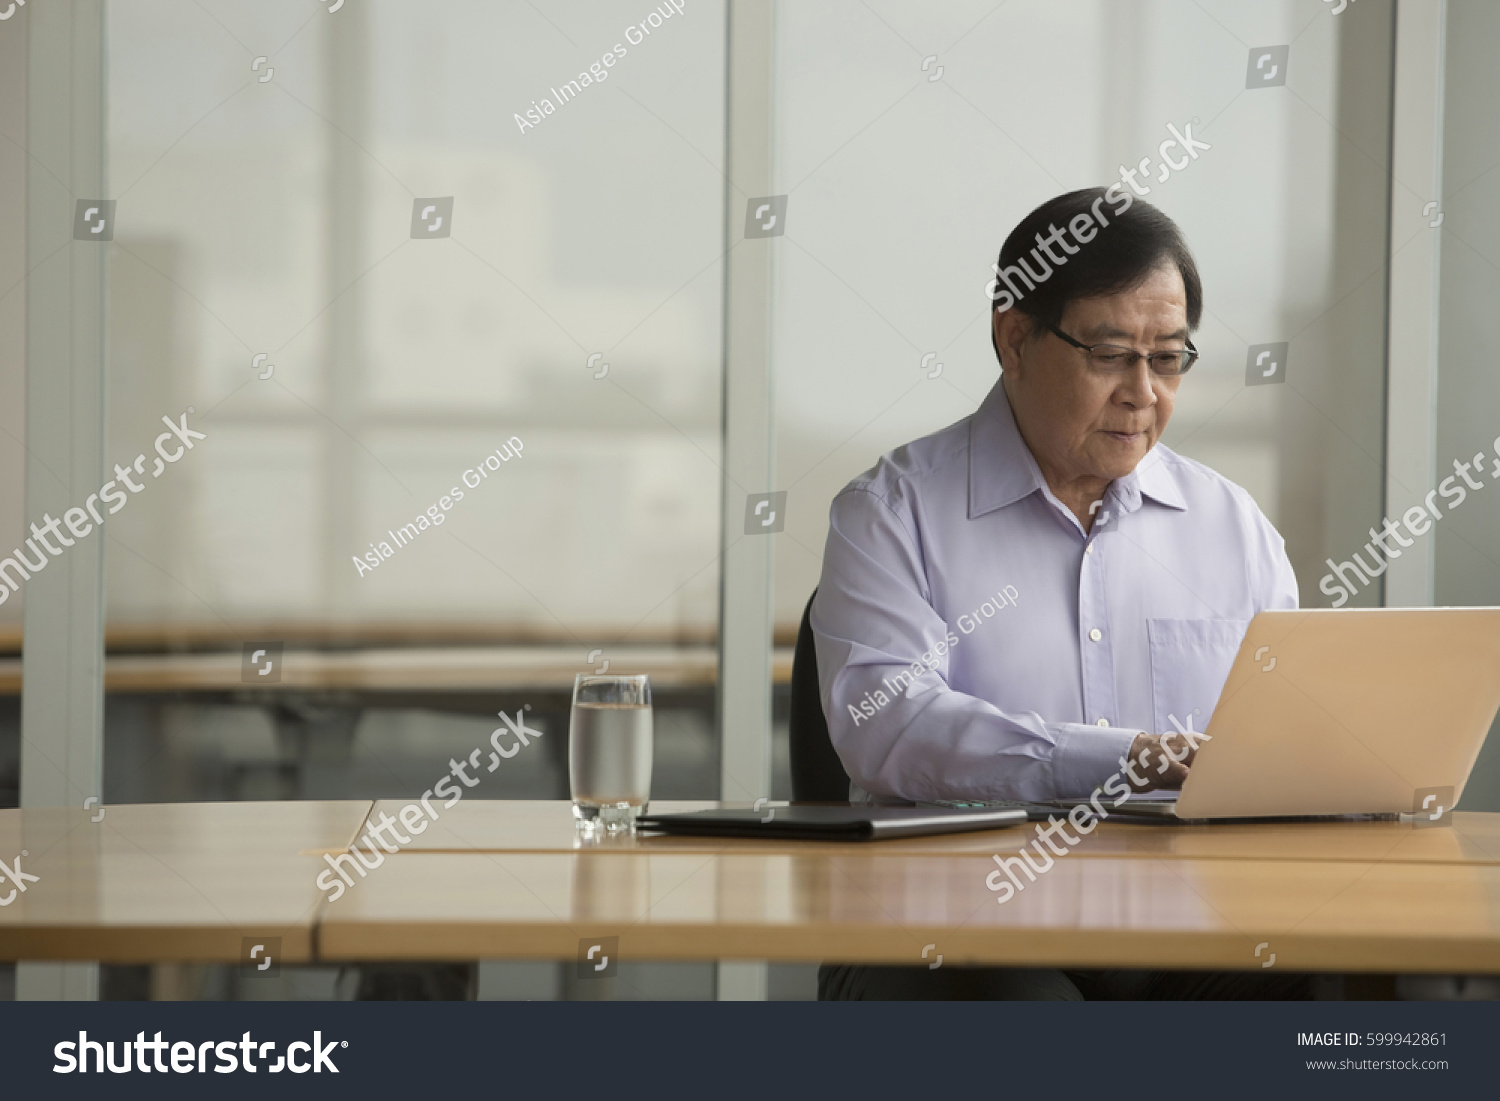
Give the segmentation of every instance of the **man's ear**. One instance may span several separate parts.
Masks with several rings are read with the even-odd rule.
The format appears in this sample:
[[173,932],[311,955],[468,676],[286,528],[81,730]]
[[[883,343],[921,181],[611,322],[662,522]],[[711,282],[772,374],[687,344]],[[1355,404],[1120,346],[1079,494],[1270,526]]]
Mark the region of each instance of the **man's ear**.
[[992,343],[1000,358],[1002,369],[1014,377],[1019,377],[1021,373],[1022,347],[1031,335],[1032,325],[1029,318],[1016,309],[1012,308],[1004,311],[996,310],[992,312]]

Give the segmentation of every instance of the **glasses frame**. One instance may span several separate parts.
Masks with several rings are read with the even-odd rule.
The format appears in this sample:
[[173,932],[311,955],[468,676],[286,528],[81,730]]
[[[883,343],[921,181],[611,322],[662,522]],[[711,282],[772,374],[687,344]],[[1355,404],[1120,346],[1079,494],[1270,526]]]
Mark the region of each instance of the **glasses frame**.
[[[1145,359],[1153,377],[1167,379],[1180,378],[1188,372],[1199,357],[1199,352],[1188,338],[1184,351],[1191,353],[1184,366],[1174,374],[1166,374],[1157,371],[1150,363],[1150,357],[1158,352],[1143,353],[1127,346],[1106,342],[1091,345],[1083,343],[1067,335],[1054,325],[1046,324],[1046,328],[1053,334],[1066,343],[1087,353],[1089,366],[1100,373],[1113,376],[1127,373],[1133,371],[1138,360]],[[1119,349],[1130,353],[1132,357],[1125,368],[1119,371],[1106,370],[1096,365],[1093,349],[1104,347]]]

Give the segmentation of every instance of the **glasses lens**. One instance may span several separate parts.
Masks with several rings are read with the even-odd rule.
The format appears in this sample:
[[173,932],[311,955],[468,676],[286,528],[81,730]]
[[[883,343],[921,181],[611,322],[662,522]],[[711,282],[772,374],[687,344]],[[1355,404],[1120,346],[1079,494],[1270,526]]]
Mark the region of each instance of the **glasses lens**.
[[1150,367],[1155,374],[1166,376],[1174,376],[1182,373],[1188,369],[1194,358],[1194,354],[1190,351],[1185,350],[1173,352],[1155,352],[1150,357]]
[[1114,373],[1126,371],[1133,365],[1138,356],[1134,350],[1124,347],[1109,345],[1095,345],[1090,352],[1090,361],[1095,368],[1103,372]]

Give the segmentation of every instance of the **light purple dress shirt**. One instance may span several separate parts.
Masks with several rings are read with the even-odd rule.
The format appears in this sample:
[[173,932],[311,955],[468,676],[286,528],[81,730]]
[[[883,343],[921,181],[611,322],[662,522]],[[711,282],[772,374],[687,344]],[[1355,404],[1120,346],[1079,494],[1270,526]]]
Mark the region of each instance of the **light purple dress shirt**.
[[1086,795],[1116,772],[1137,733],[1205,729],[1249,621],[1260,610],[1298,606],[1298,588],[1281,537],[1244,489],[1158,443],[1131,474],[1111,483],[1091,532],[1054,496],[1016,426],[1003,386],[998,381],[975,415],[891,452],[834,498],[820,586],[812,609],[822,700],[832,741],[853,783],[855,800],[1045,799]]

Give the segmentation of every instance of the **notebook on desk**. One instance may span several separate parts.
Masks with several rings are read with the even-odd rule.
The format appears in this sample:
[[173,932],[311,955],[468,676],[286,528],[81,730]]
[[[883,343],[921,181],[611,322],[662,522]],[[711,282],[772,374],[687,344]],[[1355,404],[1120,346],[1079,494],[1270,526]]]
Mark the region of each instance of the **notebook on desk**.
[[[1158,823],[1181,822],[1173,812],[1179,792],[1172,790],[1147,793],[1132,793],[1120,807],[1115,807],[1112,798],[1107,797],[1102,801],[1109,818],[1130,822]],[[1029,821],[1040,822],[1065,816],[1075,805],[1089,805],[1085,799],[1060,799],[1046,802],[1023,802],[1011,800],[962,801],[958,800],[938,800],[917,803],[917,807],[954,808],[1014,809],[1025,813]]]
[[857,805],[853,806],[765,806],[758,809],[706,810],[676,814],[642,815],[635,820],[638,830],[688,836],[740,837],[791,840],[860,841],[984,830],[1023,824],[1027,821],[1026,810],[1007,807],[934,807]]

